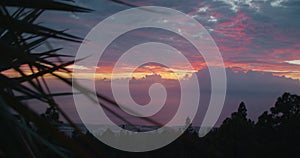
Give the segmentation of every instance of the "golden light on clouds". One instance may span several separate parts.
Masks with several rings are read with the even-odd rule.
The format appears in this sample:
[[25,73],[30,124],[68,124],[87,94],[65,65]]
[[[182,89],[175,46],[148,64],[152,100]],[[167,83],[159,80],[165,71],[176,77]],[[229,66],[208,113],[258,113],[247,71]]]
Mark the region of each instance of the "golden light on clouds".
[[300,60],[291,60],[289,61],[285,61],[290,64],[300,65]]
[[[71,78],[72,76],[76,78],[87,79],[93,79],[97,80],[106,79],[119,79],[128,78],[142,79],[148,76],[153,75],[158,75],[162,77],[160,78],[167,79],[174,79],[176,80],[189,78],[192,74],[193,73],[198,71],[194,70],[187,70],[183,68],[179,69],[170,68],[158,66],[151,66],[149,65],[144,67],[138,68],[133,72],[132,73],[127,70],[131,69],[128,67],[124,67],[124,69],[119,71],[116,71],[116,73],[112,74],[112,68],[110,67],[95,67],[91,68],[83,66],[73,65],[67,66],[67,68],[71,70],[73,69],[77,69],[76,74],[74,73],[70,73],[58,71],[55,72],[55,74],[59,75],[66,78]],[[22,77],[19,73],[14,70],[8,70],[2,73],[6,75],[13,78]],[[27,67],[23,65],[22,69],[25,75],[31,75],[32,71]],[[47,78],[55,78],[55,77],[49,74],[45,74],[44,77]],[[36,70],[34,70],[34,73],[39,72]]]
[[[136,69],[131,74],[132,67],[128,66],[125,66],[121,69],[116,71],[113,75],[111,66],[89,67],[77,65],[71,65],[66,67],[71,70],[76,69],[76,74],[58,71],[54,72],[63,77],[68,78],[72,78],[72,76],[76,78],[101,80],[104,79],[120,79],[129,78],[142,79],[152,75],[158,75],[164,79],[171,79],[178,80],[187,79],[194,73],[202,69],[204,67],[198,67],[197,70],[190,70],[184,66],[178,65],[174,68],[169,68],[164,66],[156,65],[144,65]],[[287,78],[297,79],[300,80],[300,60],[292,60],[288,61],[284,61],[283,63],[288,63],[293,67],[283,67],[281,66],[277,67],[260,65],[253,66],[255,65],[249,65],[242,63],[225,63],[227,67],[229,67],[234,70],[238,67],[237,71],[241,71],[246,72],[250,70],[255,71],[272,73],[275,76],[283,76]],[[2,73],[13,78],[22,76],[19,73],[13,70],[8,70]],[[31,75],[32,73],[30,69],[26,65],[21,67],[25,75]],[[43,76],[46,78],[55,78],[54,76],[47,74]],[[35,68],[34,70],[35,74],[37,71]]]

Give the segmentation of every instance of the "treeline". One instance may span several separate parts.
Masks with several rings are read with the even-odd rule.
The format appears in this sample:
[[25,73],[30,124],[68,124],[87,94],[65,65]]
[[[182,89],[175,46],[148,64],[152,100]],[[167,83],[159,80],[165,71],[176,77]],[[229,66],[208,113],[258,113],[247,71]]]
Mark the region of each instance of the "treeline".
[[200,138],[198,137],[198,133],[187,131],[175,141],[163,148],[154,151],[141,153],[134,153],[126,152],[115,149],[103,144],[91,135],[90,134],[84,135],[92,138],[98,149],[107,157],[123,157],[127,158],[140,157],[182,157],[186,158],[191,157],[228,158],[233,158],[237,157],[242,158],[265,157],[263,158],[286,157],[299,157],[300,147],[300,96],[294,95],[289,93],[285,93],[280,97],[278,99],[274,106],[268,111],[263,112],[259,117],[256,123],[247,117],[247,111],[245,103],[241,102],[236,112],[232,113],[231,116],[225,119],[220,127],[213,130],[204,137]]

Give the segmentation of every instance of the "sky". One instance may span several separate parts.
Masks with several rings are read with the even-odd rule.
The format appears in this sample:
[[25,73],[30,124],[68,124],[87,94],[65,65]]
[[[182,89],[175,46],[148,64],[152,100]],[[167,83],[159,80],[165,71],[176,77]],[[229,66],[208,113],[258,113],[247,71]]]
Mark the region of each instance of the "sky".
[[[227,75],[227,89],[226,98],[223,110],[217,124],[218,125],[235,110],[240,102],[244,101],[248,109],[249,117],[254,120],[264,111],[269,109],[280,95],[287,91],[293,93],[300,94],[300,1],[294,0],[192,0],[185,1],[173,0],[160,1],[154,0],[147,1],[127,0],[128,3],[139,6],[147,6],[152,5],[172,8],[180,11],[195,19],[205,27],[216,43],[223,57]],[[161,42],[174,46],[183,53],[192,65],[193,69],[187,69],[184,64],[175,61],[172,68],[156,63],[148,63],[136,69],[130,80],[131,87],[130,91],[133,98],[138,104],[147,104],[149,100],[148,90],[151,83],[160,82],[167,88],[168,96],[166,103],[166,108],[162,110],[160,114],[153,116],[153,119],[159,120],[165,123],[172,117],[172,113],[176,112],[180,90],[174,70],[180,70],[179,79],[188,82],[191,76],[197,76],[201,89],[201,97],[197,114],[193,122],[199,126],[206,111],[210,96],[210,78],[206,64],[201,55],[197,55],[196,50],[184,39],[178,35],[166,31],[153,29],[138,29],[118,37],[106,50],[98,64],[93,67],[77,66],[69,67],[82,71],[77,78],[92,79],[93,75],[88,71],[96,69],[96,84],[97,90],[112,98],[110,83],[112,68],[124,51],[138,44],[146,42]],[[84,38],[90,30],[99,22],[113,14],[131,7],[103,0],[78,0],[75,4],[92,9],[93,13],[72,13],[48,12],[39,17],[40,24],[63,30],[67,28],[67,32]],[[75,56],[81,43],[71,43],[52,40],[52,44],[56,47],[64,47],[61,53]],[[65,107],[75,120],[79,121],[71,98],[58,99],[69,106]],[[115,80],[123,80],[128,74],[124,73],[125,68],[130,68],[130,63],[115,75]],[[61,86],[55,82],[53,88],[57,90],[68,90],[68,88]],[[127,119],[140,123],[141,121],[124,114]],[[123,26],[110,26],[112,30]],[[69,100],[68,104],[63,100]],[[129,101],[124,98],[124,102]]]
[[[256,71],[270,72],[277,76],[284,76],[296,79],[300,79],[300,74],[299,70],[300,58],[300,31],[298,31],[300,24],[300,8],[300,2],[293,0],[220,0],[199,1],[195,0],[185,1],[173,1],[128,1],[128,3],[138,5],[151,5],[169,7],[180,11],[191,16],[201,23],[211,34],[219,48],[227,67],[245,71],[251,70]],[[67,15],[63,13],[54,12],[46,14],[39,19],[47,25],[62,29],[68,28],[69,32],[83,37],[99,22],[105,18],[119,11],[130,8],[126,6],[105,1],[90,1],[80,0],[77,4],[95,10],[93,13],[87,14],[72,13]],[[124,43],[117,43],[118,45],[135,43],[139,40],[156,39],[158,36],[146,30],[133,35],[131,41]],[[80,45],[72,43],[68,45],[63,52],[74,55]],[[196,61],[192,61],[197,65],[197,69],[204,68],[198,58]],[[174,42],[172,38],[164,39],[166,43]],[[114,57],[112,55],[106,58],[106,62]],[[57,45],[62,45],[60,41]]]

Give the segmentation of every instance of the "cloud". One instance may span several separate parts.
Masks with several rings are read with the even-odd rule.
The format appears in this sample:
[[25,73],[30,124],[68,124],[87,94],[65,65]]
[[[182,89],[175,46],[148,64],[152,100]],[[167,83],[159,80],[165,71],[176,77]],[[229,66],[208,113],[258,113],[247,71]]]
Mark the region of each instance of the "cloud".
[[[226,69],[227,77],[227,88],[226,99],[223,110],[219,119],[217,125],[221,124],[223,120],[236,110],[240,102],[244,101],[247,105],[249,117],[254,120],[264,111],[269,109],[273,105],[277,97],[281,96],[285,92],[289,92],[297,94],[300,94],[300,81],[281,77],[274,76],[270,73],[251,71],[245,72],[228,68]],[[165,104],[166,108],[158,114],[151,118],[159,121],[166,122],[172,117],[178,106],[180,95],[180,86],[177,80],[163,79],[158,75],[149,75],[142,79],[134,79],[130,81],[130,90],[132,98],[139,104],[144,105],[150,101],[150,97],[148,91],[150,87],[153,83],[160,83],[165,86],[168,96]],[[210,99],[211,88],[210,85],[211,83],[208,69],[204,69],[193,74],[199,78],[200,92],[200,97],[199,108],[194,123],[196,125],[200,125],[207,109]],[[110,80],[97,80],[96,86],[99,92],[113,99],[113,96],[110,87]],[[147,123],[142,120],[134,118],[123,113],[121,115],[135,123]],[[187,79],[182,82],[190,89],[193,89],[195,85]],[[126,104],[128,98],[122,98],[124,104]],[[115,119],[116,123],[121,120]],[[186,104],[186,108],[190,107]],[[179,118],[184,120],[186,118]],[[124,86],[120,84],[119,86]]]
[[[277,97],[281,96],[285,92],[300,94],[300,81],[298,80],[289,79],[282,77],[273,76],[271,73],[267,73],[254,71],[243,72],[235,68],[226,68],[227,78],[227,91],[226,98],[223,110],[217,124],[220,125],[225,118],[229,116],[232,112],[236,111],[238,106],[241,101],[245,102],[248,110],[248,114],[251,119],[256,120],[259,115],[264,111],[269,109],[275,102]],[[161,122],[164,123],[171,119],[176,112],[180,96],[180,86],[178,80],[163,79],[158,75],[149,75],[142,79],[134,79],[130,80],[130,93],[133,98],[138,104],[145,105],[150,101],[149,90],[150,86],[154,83],[161,83],[166,88],[167,94],[167,99],[165,104],[165,108],[152,118]],[[199,108],[193,124],[199,126],[207,109],[207,106],[210,100],[211,87],[210,86],[211,83],[208,69],[204,69],[193,74],[199,78],[200,92],[200,97]],[[77,122],[81,122],[75,108],[72,96],[56,97],[56,101],[62,105],[63,110],[67,112],[71,118]],[[113,99],[110,84],[110,80],[104,79],[96,81],[96,88],[98,92],[108,97]],[[52,92],[64,92],[71,91],[71,87],[64,84],[56,79],[47,79],[49,83]],[[140,124],[149,123],[149,122],[138,119],[123,112],[118,111],[122,116],[132,122]],[[36,110],[40,112],[44,112],[46,106],[43,106],[41,103],[34,101],[27,102]],[[123,122],[107,111],[107,114],[117,123],[121,123]],[[195,86],[187,79],[183,81],[191,90]],[[123,104],[127,103],[127,97],[122,98]],[[112,109],[117,111],[118,110],[109,105]],[[185,105],[187,109],[190,105]],[[94,122],[98,124],[102,122]],[[185,118],[181,118],[180,119],[185,120]]]
[[204,13],[210,8],[206,6],[204,7],[200,7],[198,10],[199,13]]
[[[226,99],[223,111],[219,120],[218,124],[222,123],[222,121],[234,111],[236,110],[240,102],[243,101],[246,103],[248,110],[249,117],[254,120],[264,111],[269,109],[273,105],[277,98],[285,92],[289,92],[293,93],[300,94],[300,80],[295,80],[289,79],[282,77],[273,76],[271,73],[267,73],[255,71],[251,71],[245,72],[237,70],[233,71],[230,67],[226,69],[227,77],[227,90]],[[208,69],[204,69],[196,73],[200,81],[201,91],[201,95],[204,97],[203,102],[200,102],[203,111],[199,111],[198,121],[202,119],[208,104],[209,98],[210,86],[210,81]],[[196,121],[197,125],[200,123]]]
[[293,60],[289,61],[285,61],[290,64],[300,65],[300,60]]
[[71,66],[67,66],[66,68],[71,69],[84,70],[89,70],[90,68],[80,65],[69,65]]
[[208,21],[211,22],[217,22],[218,21],[214,16],[210,16]]
[[[279,76],[291,77],[295,79],[300,79],[300,75],[298,62],[300,51],[300,20],[300,3],[296,1],[280,0],[212,0],[200,1],[196,0],[186,1],[153,1],[142,2],[132,0],[132,3],[161,6],[174,8],[188,14],[200,22],[203,26],[209,30],[220,50],[222,54],[227,67],[228,81],[228,93],[224,111],[219,121],[221,121],[233,111],[236,109],[240,101],[245,101],[249,110],[249,113],[252,118],[256,118],[260,112],[269,108],[274,103],[275,99],[285,91],[299,94],[299,81],[298,81]],[[199,69],[205,68],[205,62],[201,56],[195,55],[197,52],[185,41],[179,37],[172,34],[156,30],[156,34],[149,30],[140,30],[135,32],[131,32],[121,37],[109,48],[107,53],[103,55],[103,59],[99,65],[100,67],[97,72],[105,71],[109,72],[113,65],[125,50],[139,43],[152,41],[162,42],[177,47],[189,59],[193,66]],[[128,7],[101,0],[102,1],[92,0],[94,1],[79,0],[80,5],[96,10],[89,14],[76,14],[72,13],[64,14],[57,12],[50,12],[38,19],[45,24],[61,29],[68,28],[70,33],[84,37],[89,32],[92,27],[105,18]],[[58,42],[53,44],[58,47],[64,47],[63,53],[75,55],[80,44]],[[146,94],[141,92],[145,88],[142,83],[146,81],[150,83],[151,77],[147,76],[144,80],[140,80],[132,81],[133,85],[137,90],[132,91],[137,95]],[[209,78],[205,69],[198,72],[197,75],[203,85],[203,89],[209,92]],[[104,86],[103,92],[107,92],[105,90],[104,80],[98,80],[99,87]],[[143,96],[136,99],[143,103]],[[203,94],[204,100],[210,99]],[[166,80],[165,83],[171,83],[171,80]],[[139,85],[135,87],[134,84]]]
[[[147,5],[155,5],[174,8],[186,13],[195,18],[209,31],[219,47],[225,61],[230,66],[238,66],[244,59],[250,59],[258,63],[243,63],[243,69],[251,70],[252,69],[258,70],[258,66],[262,58],[267,66],[274,68],[274,72],[279,70],[282,62],[293,60],[299,54],[300,26],[300,21],[294,20],[300,18],[299,3],[286,0],[266,0],[262,1],[246,0],[216,0],[212,1],[208,0],[204,1],[190,0],[192,1],[147,1]],[[129,7],[105,1],[90,1],[80,0],[78,4],[96,10],[89,14],[73,14],[75,13],[64,14],[57,12],[51,12],[47,13],[39,19],[42,22],[48,22],[45,24],[65,29],[69,28],[69,32],[84,37],[92,27],[105,18],[114,13]],[[128,48],[140,42],[154,41],[177,45],[183,49],[194,65],[198,65],[204,61],[197,57],[197,60],[191,58],[196,51],[186,47],[187,42],[167,33],[159,31],[155,31],[156,33],[149,31],[142,30],[137,33],[133,32],[127,33],[129,34],[124,42],[116,42],[112,47],[113,50],[104,56],[105,61],[101,61],[106,65],[112,65],[118,58],[122,52],[119,48],[124,47]],[[66,44],[61,42],[55,42],[56,46],[66,48],[62,51],[67,54],[75,55],[79,46],[78,44],[70,43]],[[132,1],[133,5],[139,1]],[[77,18],[66,18],[70,16]],[[105,2],[107,5],[100,5]],[[259,11],[254,9],[259,7]],[[278,7],[283,5],[286,7]]]
[[232,11],[237,12],[242,8],[246,6],[250,8],[251,9],[259,10],[259,6],[256,3],[256,1],[250,0],[216,0],[214,1],[219,1],[224,3],[228,5]]
[[289,0],[276,0],[271,2],[270,1],[270,5],[273,7],[283,7],[285,6],[281,3],[287,2]]

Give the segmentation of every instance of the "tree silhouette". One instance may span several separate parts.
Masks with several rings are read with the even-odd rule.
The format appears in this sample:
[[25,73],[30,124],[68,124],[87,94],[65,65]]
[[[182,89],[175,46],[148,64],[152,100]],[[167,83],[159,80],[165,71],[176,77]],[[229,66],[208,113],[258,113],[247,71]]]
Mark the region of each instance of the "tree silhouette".
[[63,122],[59,120],[59,113],[56,107],[52,106],[53,107],[49,107],[47,108],[45,113],[41,114],[42,117],[46,119],[51,123],[56,124],[60,124]]
[[[247,117],[247,109],[245,103],[241,102],[236,112],[233,112],[230,117],[227,118],[219,128],[215,128],[204,137],[200,138],[193,133],[185,132],[176,140],[169,145],[161,149],[144,153],[135,153],[123,152],[109,147],[95,139],[97,148],[104,149],[107,154],[111,157],[129,157],[131,158],[140,157],[200,157],[219,158],[236,157],[240,158],[267,157],[274,158],[281,157],[298,157],[299,153],[298,152],[300,144],[299,125],[299,114],[297,109],[299,109],[299,96],[286,93],[279,97],[274,107],[270,108],[270,111],[263,112],[256,124]],[[120,137],[107,130],[105,135],[109,139],[119,141]],[[161,134],[167,137],[176,131],[165,131],[161,133],[153,133],[156,134]],[[134,135],[126,136],[129,140],[133,140]],[[186,118],[186,124],[190,124],[190,120]]]
[[298,152],[300,144],[300,135],[299,137],[300,129],[300,96],[289,94],[291,93],[285,93],[277,99],[275,106],[270,109],[270,113],[266,111],[260,116],[256,125],[256,136],[257,134],[259,144],[261,144],[260,150],[262,155],[267,155],[275,157],[291,157],[299,154]]
[[243,129],[252,127],[255,124],[249,119],[247,119],[247,110],[244,102],[241,102],[238,108],[238,111],[233,113],[232,113],[230,118],[226,118],[221,126],[221,129],[226,129],[228,128],[233,129],[238,128]]
[[212,153],[208,154],[213,157],[238,157],[242,155],[244,157],[250,157],[253,155],[246,149],[248,149],[253,145],[252,142],[251,138],[253,135],[254,122],[247,118],[247,110],[244,102],[241,102],[238,108],[237,112],[233,112],[230,117],[225,119],[219,129],[216,130],[212,135],[208,135],[209,139],[209,143],[213,143],[215,144],[210,144],[208,151]]

